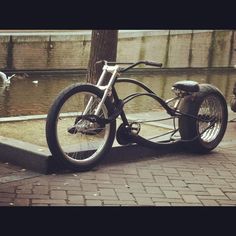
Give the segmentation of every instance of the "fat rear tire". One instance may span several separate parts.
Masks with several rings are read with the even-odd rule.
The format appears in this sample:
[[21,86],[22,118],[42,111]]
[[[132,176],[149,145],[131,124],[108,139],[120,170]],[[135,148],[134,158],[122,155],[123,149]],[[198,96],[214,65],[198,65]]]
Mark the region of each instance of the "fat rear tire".
[[191,152],[200,153],[207,153],[216,148],[223,138],[226,130],[227,126],[228,115],[227,104],[224,97],[220,91],[215,87],[211,85],[207,84],[200,84],[200,91],[193,95],[187,96],[183,98],[180,104],[180,111],[186,114],[189,114],[193,116],[197,116],[206,117],[215,116],[218,120],[213,127],[209,129],[201,135],[203,129],[202,126],[208,127],[205,123],[207,122],[200,122],[195,119],[182,115],[179,119],[179,130],[181,137],[185,144],[185,148]]

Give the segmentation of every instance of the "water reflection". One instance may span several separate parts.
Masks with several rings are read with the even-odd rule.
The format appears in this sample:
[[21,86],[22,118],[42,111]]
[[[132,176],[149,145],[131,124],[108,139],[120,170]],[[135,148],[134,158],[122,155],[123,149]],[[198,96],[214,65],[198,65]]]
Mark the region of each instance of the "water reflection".
[[[37,114],[47,114],[49,108],[52,102],[61,90],[73,83],[80,82],[85,82],[85,75],[69,75],[61,76],[56,75],[52,76],[31,76],[19,79],[15,78],[7,88],[0,82],[0,117]],[[133,74],[124,76],[136,79],[144,83],[162,98],[167,99],[171,98],[173,95],[171,88],[174,83],[181,80],[194,80],[200,83],[209,83],[214,85],[220,89],[229,103],[232,94],[232,90],[236,79],[236,71],[221,71],[213,72],[206,71],[192,72],[174,72],[141,74]],[[121,83],[116,86],[121,97],[128,96],[130,93],[141,92],[142,89],[133,84]],[[144,108],[148,109],[152,107],[152,103],[143,97],[132,102],[128,108],[132,113],[132,111],[136,112],[140,109]],[[34,83],[33,81],[38,81],[38,83]]]

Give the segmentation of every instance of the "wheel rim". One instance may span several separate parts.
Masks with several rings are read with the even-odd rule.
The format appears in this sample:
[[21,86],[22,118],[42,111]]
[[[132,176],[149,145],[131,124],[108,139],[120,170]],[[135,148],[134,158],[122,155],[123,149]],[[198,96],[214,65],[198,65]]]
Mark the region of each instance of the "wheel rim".
[[[92,162],[96,160],[103,150],[109,136],[110,128],[110,123],[103,127],[99,127],[97,123],[92,123],[86,120],[82,120],[76,121],[76,117],[82,115],[84,111],[85,105],[90,98],[92,98],[92,103],[89,109],[86,114],[94,114],[97,105],[101,100],[99,97],[92,93],[86,92],[80,92],[76,93],[67,99],[62,106],[58,114],[57,120],[56,131],[57,142],[60,149],[63,154],[64,158],[73,163],[79,165],[87,165]],[[101,111],[99,115],[101,117],[108,118],[108,112],[104,104]],[[76,131],[73,133],[67,131],[72,127],[76,127]]]
[[[199,110],[198,116],[202,118],[204,118],[208,121],[199,121],[197,122],[199,134],[201,134],[201,140],[207,143],[214,141],[219,134],[222,127],[223,111],[222,104],[219,99],[218,97],[211,95],[207,97],[206,97],[202,103]],[[209,119],[211,119],[215,121],[213,122],[209,122]]]

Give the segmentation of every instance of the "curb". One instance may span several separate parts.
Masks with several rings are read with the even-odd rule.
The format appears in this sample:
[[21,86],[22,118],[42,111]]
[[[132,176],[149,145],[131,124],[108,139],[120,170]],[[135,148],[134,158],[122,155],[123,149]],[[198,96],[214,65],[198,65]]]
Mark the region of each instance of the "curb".
[[48,171],[48,161],[50,156],[50,152],[44,148],[41,147],[36,145],[25,142],[10,138],[7,138],[0,136],[0,151],[1,149],[0,160],[2,162],[7,162],[38,172],[46,174]]
[[[10,138],[0,136],[0,151],[1,149],[0,160],[2,162],[8,162],[12,164],[17,165],[30,170],[38,172],[42,174],[49,174],[53,172],[62,170],[62,167],[60,167],[47,148],[39,146],[25,142]],[[180,150],[181,145],[173,147],[164,147],[157,150],[133,144],[134,145],[118,146],[120,145],[114,146],[112,148],[101,163],[104,164],[125,160],[130,160],[134,159],[160,155],[168,153],[176,152]]]

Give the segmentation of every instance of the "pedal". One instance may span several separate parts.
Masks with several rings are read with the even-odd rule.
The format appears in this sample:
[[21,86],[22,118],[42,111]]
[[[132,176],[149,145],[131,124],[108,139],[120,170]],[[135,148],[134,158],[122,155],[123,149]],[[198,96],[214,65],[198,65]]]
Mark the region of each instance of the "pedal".
[[72,128],[68,128],[67,131],[68,133],[72,134],[76,134],[78,132],[76,128],[77,127],[70,127]]
[[141,127],[140,123],[134,122],[130,124],[130,131],[132,134],[133,135],[138,135],[140,131]]

